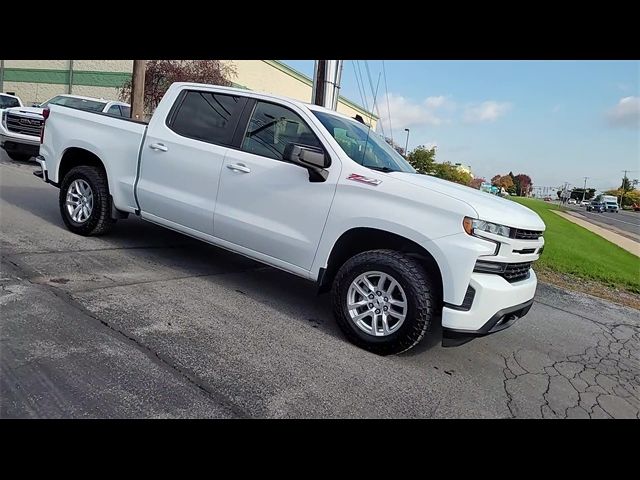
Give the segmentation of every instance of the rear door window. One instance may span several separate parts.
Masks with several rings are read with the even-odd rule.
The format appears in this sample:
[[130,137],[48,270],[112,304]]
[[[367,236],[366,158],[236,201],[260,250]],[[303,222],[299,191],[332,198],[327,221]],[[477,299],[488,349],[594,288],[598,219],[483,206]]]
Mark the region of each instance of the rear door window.
[[201,91],[188,91],[177,101],[180,103],[168,127],[180,135],[214,144],[230,145],[238,117],[246,101],[244,97]]

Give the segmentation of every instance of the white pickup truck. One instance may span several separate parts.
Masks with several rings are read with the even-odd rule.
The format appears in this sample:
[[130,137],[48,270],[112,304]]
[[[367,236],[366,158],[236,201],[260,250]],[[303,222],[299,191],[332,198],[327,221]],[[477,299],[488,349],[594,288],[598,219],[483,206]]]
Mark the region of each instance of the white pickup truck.
[[110,115],[130,117],[130,105],[124,102],[107,100],[68,94],[62,94],[54,97],[41,104],[27,107],[21,105],[8,108],[0,113],[0,145],[7,153],[9,157],[17,161],[25,161],[37,155],[39,151],[40,139],[43,121],[42,111],[50,105],[63,105],[90,111],[103,112]]
[[413,168],[379,136],[362,123],[328,109],[277,96],[224,87],[176,82],[168,90],[148,124],[51,104],[45,112],[46,124],[38,159],[43,171],[35,173],[60,189],[59,204],[63,220],[70,230],[80,235],[103,235],[117,219],[133,215],[316,282],[321,292],[331,290],[334,311],[339,326],[353,343],[379,354],[400,353],[419,343],[441,312],[444,346],[453,346],[508,327],[530,310],[538,281],[531,265],[542,253],[544,224],[536,213],[512,201],[415,172]]

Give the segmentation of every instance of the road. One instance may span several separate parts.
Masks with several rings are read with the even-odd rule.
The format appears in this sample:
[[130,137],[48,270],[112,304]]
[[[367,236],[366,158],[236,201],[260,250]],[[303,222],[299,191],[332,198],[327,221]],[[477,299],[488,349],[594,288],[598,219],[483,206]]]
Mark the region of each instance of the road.
[[640,212],[626,211],[619,211],[619,213],[605,213],[587,212],[586,207],[582,207],[571,205],[565,205],[570,210],[579,213],[584,216],[587,220],[636,240],[640,242]]
[[57,206],[57,190],[32,175],[34,164],[17,164],[2,157],[0,161],[0,204],[2,260],[0,300],[0,417],[5,418],[147,418],[151,417],[244,418],[362,418],[520,418],[591,417],[640,418],[640,321],[638,312],[591,297],[541,285],[530,313],[511,328],[456,348],[441,348],[439,327],[417,348],[400,356],[378,357],[348,343],[332,320],[329,297],[316,295],[314,284],[134,218],[119,222],[110,235],[93,239],[74,235],[64,228]]

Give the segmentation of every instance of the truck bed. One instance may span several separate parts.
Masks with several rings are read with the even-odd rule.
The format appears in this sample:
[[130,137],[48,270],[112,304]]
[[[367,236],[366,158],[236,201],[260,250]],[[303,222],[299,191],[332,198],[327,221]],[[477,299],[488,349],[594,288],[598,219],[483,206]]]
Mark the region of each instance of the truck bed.
[[56,183],[60,182],[59,169],[61,159],[74,148],[80,148],[91,152],[104,162],[108,162],[110,167],[107,171],[109,183],[112,187],[112,195],[115,207],[126,212],[134,212],[137,208],[134,191],[140,149],[147,127],[147,122],[143,121],[113,116],[100,112],[92,112],[65,106],[53,105],[49,107],[50,113],[46,123],[44,141],[40,148],[52,162],[48,167],[51,180]]

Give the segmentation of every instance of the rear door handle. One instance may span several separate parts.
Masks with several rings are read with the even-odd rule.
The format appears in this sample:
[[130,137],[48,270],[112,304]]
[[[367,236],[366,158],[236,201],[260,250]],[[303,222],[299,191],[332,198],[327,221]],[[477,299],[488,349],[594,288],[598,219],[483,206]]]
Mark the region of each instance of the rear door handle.
[[232,170],[241,172],[245,173],[249,173],[252,171],[245,165],[240,163],[238,164],[228,164],[227,167],[228,168]]
[[168,151],[168,147],[161,143],[159,143],[149,144],[149,148],[153,149],[153,150],[165,152]]

